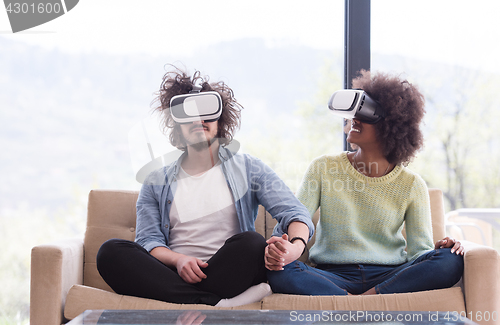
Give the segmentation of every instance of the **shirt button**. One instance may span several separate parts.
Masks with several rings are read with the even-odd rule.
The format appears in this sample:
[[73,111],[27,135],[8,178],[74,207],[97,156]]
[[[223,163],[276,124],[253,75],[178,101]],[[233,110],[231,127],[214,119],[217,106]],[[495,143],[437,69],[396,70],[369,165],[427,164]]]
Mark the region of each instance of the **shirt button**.
[[165,224],[165,228],[168,228],[168,224]]
[[171,204],[171,200],[169,200],[168,199],[167,204]]
[[133,227],[131,227],[129,228],[130,232],[134,232],[135,230],[135,228]]

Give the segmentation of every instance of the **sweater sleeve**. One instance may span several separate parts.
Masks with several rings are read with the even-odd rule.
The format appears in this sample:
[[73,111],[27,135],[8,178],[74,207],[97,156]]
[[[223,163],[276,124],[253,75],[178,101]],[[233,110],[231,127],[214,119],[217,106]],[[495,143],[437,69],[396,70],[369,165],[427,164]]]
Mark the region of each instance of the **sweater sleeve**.
[[320,166],[327,163],[323,157],[319,157],[312,162],[309,166],[304,176],[300,185],[297,193],[297,197],[308,210],[310,216],[313,216],[319,207],[320,202],[321,190],[321,179]]
[[433,241],[431,215],[430,205],[430,201],[427,187],[424,181],[420,176],[416,175],[408,200],[408,205],[405,213],[405,217],[407,244],[407,248],[408,260],[411,261],[417,258],[426,251],[433,249]]

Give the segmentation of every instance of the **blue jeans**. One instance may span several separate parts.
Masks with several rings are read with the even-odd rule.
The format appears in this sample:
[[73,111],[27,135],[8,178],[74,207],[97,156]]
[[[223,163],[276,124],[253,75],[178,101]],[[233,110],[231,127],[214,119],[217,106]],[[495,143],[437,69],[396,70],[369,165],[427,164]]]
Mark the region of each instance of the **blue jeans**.
[[306,295],[335,295],[360,294],[374,287],[377,293],[402,293],[447,288],[452,286],[459,281],[463,273],[463,256],[452,253],[450,248],[445,248],[428,251],[413,261],[398,265],[336,264],[321,264],[315,268],[298,261],[286,265],[282,271],[267,271],[268,280],[274,293]]

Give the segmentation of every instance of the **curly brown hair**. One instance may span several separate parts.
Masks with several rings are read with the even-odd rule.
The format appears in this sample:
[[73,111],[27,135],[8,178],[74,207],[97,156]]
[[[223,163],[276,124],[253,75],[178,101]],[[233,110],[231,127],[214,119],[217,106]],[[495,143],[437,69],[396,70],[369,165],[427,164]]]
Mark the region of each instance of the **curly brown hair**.
[[398,75],[392,75],[387,73],[377,72],[372,74],[368,71],[362,70],[359,77],[353,79],[352,87],[364,90],[369,96],[380,104],[384,110],[386,116],[382,120],[375,124],[378,139],[383,147],[383,154],[390,163],[408,165],[416,155],[417,152],[423,148],[424,139],[420,126],[422,120],[425,113],[425,99],[416,86],[412,84]]
[[152,105],[156,105],[153,109],[161,114],[162,126],[164,134],[168,136],[171,144],[181,150],[186,150],[186,144],[178,123],[173,120],[170,109],[170,101],[173,96],[184,94],[188,94],[198,83],[201,87],[201,92],[211,91],[215,91],[219,93],[221,97],[223,106],[221,115],[218,121],[218,129],[217,136],[221,145],[229,144],[232,141],[234,133],[240,126],[240,114],[242,107],[235,98],[232,89],[228,87],[225,83],[221,81],[213,83],[209,83],[209,77],[202,77],[200,71],[195,71],[192,77],[178,68],[174,67],[174,69],[165,73],[159,91],[155,93],[157,96],[153,101]]

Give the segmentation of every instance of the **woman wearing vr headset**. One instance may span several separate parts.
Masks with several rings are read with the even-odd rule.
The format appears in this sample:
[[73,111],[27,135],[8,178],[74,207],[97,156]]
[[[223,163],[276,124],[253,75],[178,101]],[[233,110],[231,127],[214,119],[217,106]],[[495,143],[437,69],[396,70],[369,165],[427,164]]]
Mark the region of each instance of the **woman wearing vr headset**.
[[[459,242],[447,237],[433,244],[429,199],[427,186],[421,177],[406,167],[423,145],[423,136],[419,126],[425,113],[424,98],[415,86],[397,76],[381,73],[373,74],[363,70],[360,76],[353,80],[353,87],[361,90],[346,90],[333,94],[329,107],[332,111],[343,117],[351,114],[350,128],[346,139],[358,150],[337,155],[324,155],[314,160],[310,165],[299,188],[297,196],[308,209],[311,216],[320,208],[320,217],[316,230],[316,240],[309,253],[309,259],[317,267],[311,267],[299,261],[295,261],[286,265],[280,261],[286,250],[282,239],[272,238],[266,250],[266,266],[271,287],[274,293],[313,295],[349,295],[415,292],[450,287],[459,281],[463,273],[463,248]],[[406,228],[406,241],[402,235],[403,224]]]

